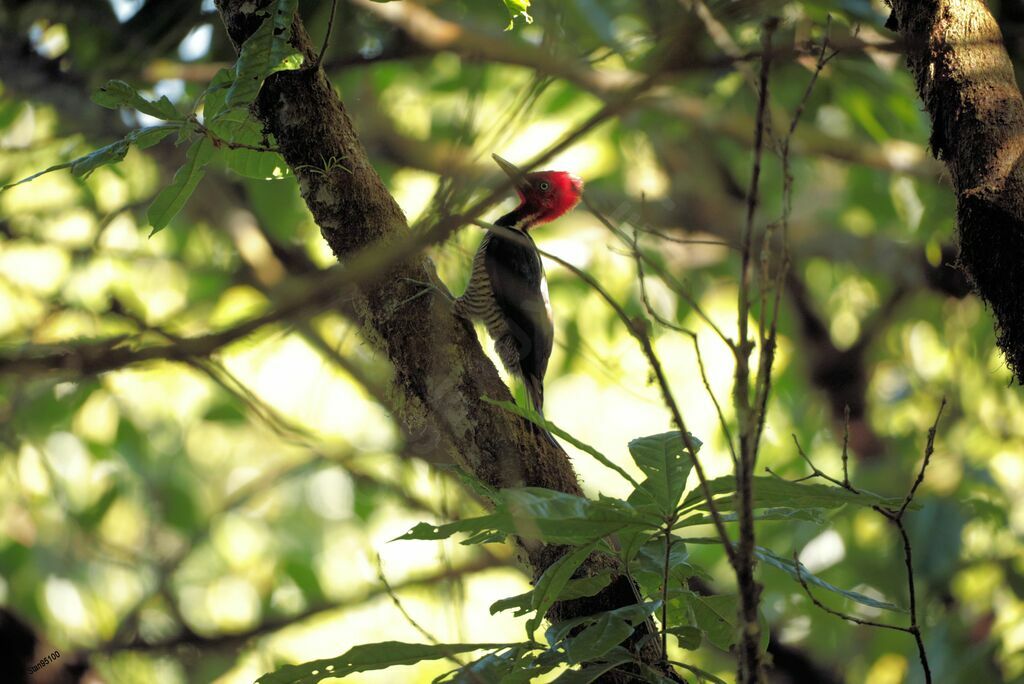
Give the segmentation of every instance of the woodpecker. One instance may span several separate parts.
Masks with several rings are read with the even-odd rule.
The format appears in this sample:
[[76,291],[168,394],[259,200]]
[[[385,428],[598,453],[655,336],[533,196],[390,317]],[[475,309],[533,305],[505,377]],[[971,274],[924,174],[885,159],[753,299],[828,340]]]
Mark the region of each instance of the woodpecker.
[[529,232],[533,228],[556,219],[572,209],[581,199],[584,183],[575,175],[562,171],[524,172],[495,153],[494,160],[513,182],[520,199],[519,207],[493,222],[505,230],[488,230],[474,256],[472,273],[465,292],[455,302],[455,313],[463,318],[483,321],[503,364],[511,374],[522,379],[533,408],[543,417],[543,381],[553,344],[553,323],[547,284],[538,250]]

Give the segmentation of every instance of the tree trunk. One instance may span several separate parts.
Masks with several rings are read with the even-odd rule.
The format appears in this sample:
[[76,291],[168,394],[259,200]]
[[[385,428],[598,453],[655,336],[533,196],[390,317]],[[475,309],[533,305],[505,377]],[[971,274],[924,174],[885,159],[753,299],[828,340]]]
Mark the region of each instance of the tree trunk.
[[[440,296],[424,296],[404,304],[420,287],[403,279],[437,283],[435,268],[429,258],[417,255],[361,287],[352,304],[365,339],[380,351],[393,365],[392,403],[410,434],[420,435],[419,448],[442,453],[492,487],[538,486],[578,495],[582,493],[568,457],[527,426],[522,420],[480,398],[510,399],[510,393],[480,345],[470,324],[453,316],[450,305]],[[255,104],[255,113],[275,139],[284,158],[295,174],[303,197],[323,235],[339,261],[345,262],[370,245],[396,245],[411,237],[404,215],[371,165],[339,98],[320,67],[278,72],[267,79]],[[620,577],[597,596],[556,604],[547,616],[555,621],[633,604],[636,600],[628,579]],[[217,7],[236,49],[259,27],[268,0],[217,0]],[[536,578],[565,552],[563,547],[532,545],[524,553]],[[316,65],[316,56],[300,18],[295,16],[291,44],[304,55],[306,65]],[[639,657],[655,666],[660,657],[651,639]],[[581,568],[581,574],[592,574],[608,563],[592,556]],[[622,672],[612,673],[602,681],[625,682],[636,678]]]
[[995,314],[997,341],[1018,381],[1024,383],[1024,267],[1024,121],[1024,104],[998,25],[982,0],[889,0],[893,12],[886,26],[902,33],[906,45],[907,61],[933,125],[931,144],[933,153],[948,166],[957,197],[957,212],[961,263],[977,291]]

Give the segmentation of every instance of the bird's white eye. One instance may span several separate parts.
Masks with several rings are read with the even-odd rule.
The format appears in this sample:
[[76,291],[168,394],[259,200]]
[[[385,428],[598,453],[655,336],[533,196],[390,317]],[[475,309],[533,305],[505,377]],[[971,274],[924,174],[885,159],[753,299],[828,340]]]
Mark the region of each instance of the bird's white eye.
[[539,185],[540,190],[545,191],[546,191],[550,188],[550,184],[546,181],[542,181]]

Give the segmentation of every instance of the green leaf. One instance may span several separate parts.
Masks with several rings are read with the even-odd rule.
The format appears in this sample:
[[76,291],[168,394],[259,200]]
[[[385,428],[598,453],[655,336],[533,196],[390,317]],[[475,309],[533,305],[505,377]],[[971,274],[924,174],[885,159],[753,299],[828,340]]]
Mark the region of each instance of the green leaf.
[[502,408],[519,416],[544,429],[590,455],[603,465],[616,472],[635,487],[640,487],[639,483],[623,469],[591,446],[578,440],[557,426],[543,418],[534,410],[521,407],[513,402],[502,400],[495,400],[484,396],[482,401]]
[[471,651],[502,649],[520,645],[495,643],[467,644],[414,644],[390,641],[357,646],[338,657],[312,661],[299,665],[286,665],[271,673],[265,674],[257,680],[257,684],[312,684],[331,677],[341,678],[356,672],[385,669],[396,665],[410,665],[426,660],[434,660]]
[[71,167],[72,162],[65,162],[51,166],[41,171],[19,180],[13,183],[7,184],[3,186],[2,190],[6,190],[31,181],[41,176],[51,172]]
[[[754,505],[756,509],[777,508],[800,509],[833,509],[844,505],[896,507],[902,504],[902,498],[888,498],[864,491],[855,493],[843,488],[813,483],[795,483],[776,477],[753,477]],[[737,510],[736,482],[734,476],[725,476],[710,481],[708,485],[719,511]],[[687,496],[681,507],[685,509],[706,504],[702,488],[697,488]]]
[[130,142],[135,145],[140,149],[147,149],[154,146],[174,132],[182,127],[178,125],[160,125],[134,130],[127,136]]
[[527,24],[532,23],[533,20],[528,11],[532,0],[504,0],[504,4],[510,15],[510,20],[505,29],[506,31],[513,30],[515,19],[521,16]]
[[597,680],[603,675],[618,666],[633,661],[633,659],[626,651],[609,660],[596,664],[588,665],[577,670],[567,670],[554,681],[554,684],[588,684]]
[[[650,538],[639,550],[630,566],[630,572],[647,596],[662,597],[662,586],[665,576],[665,535],[657,535]],[[706,573],[689,562],[690,558],[684,542],[673,534],[668,559],[669,591],[668,595],[670,599],[686,590],[686,580],[695,575],[705,575]]]
[[256,98],[265,79],[277,71],[298,69],[302,65],[303,57],[290,43],[292,23],[298,0],[278,0],[272,5],[271,14],[265,18],[261,25],[243,44],[236,62],[234,80],[226,95],[225,104],[226,108],[248,107]]
[[[557,601],[563,601],[592,596],[598,593],[611,583],[611,571],[607,570],[593,576],[574,579],[569,580],[557,597]],[[490,605],[490,611],[492,615],[507,610],[514,610],[514,616],[520,616],[530,612],[534,595],[534,590],[519,595],[499,600]]]
[[[779,508],[770,508],[754,511],[753,520],[764,521],[806,521],[821,525],[825,523],[825,513],[823,509],[817,508],[811,508],[797,509],[783,507]],[[709,513],[697,512],[676,523],[675,528],[681,528],[712,523],[713,519]],[[723,522],[733,522],[738,520],[738,513],[732,512],[730,513],[721,513],[720,517]]]
[[152,227],[152,235],[164,228],[181,209],[204,175],[206,165],[213,154],[213,145],[208,137],[203,136],[196,139],[188,149],[185,162],[177,171],[171,184],[160,192],[148,209],[148,218]]
[[666,631],[677,638],[680,647],[687,650],[697,650],[701,643],[703,635],[702,631],[696,626],[686,626],[669,627]]
[[634,627],[648,618],[658,610],[662,605],[661,601],[653,601],[641,604],[634,603],[614,610],[562,621],[550,626],[545,634],[545,640],[553,647],[564,644],[572,632],[582,627],[593,624],[605,613],[611,614],[614,618],[624,620]]
[[[681,497],[693,463],[691,457],[687,455],[686,448],[680,432],[672,431],[664,433],[635,439],[629,443],[629,450],[634,460],[648,478],[638,488],[652,498],[665,517],[673,515]],[[691,443],[699,450],[702,442],[690,436]]]
[[500,652],[492,652],[471,663],[454,671],[436,678],[434,682],[445,682],[445,684],[479,684],[483,682],[501,682],[505,684],[525,672],[529,672],[534,677],[542,675],[557,665],[557,661],[546,664],[541,662],[541,658],[527,656],[528,651],[534,650],[528,645],[516,647]]
[[[799,575],[808,585],[812,584],[866,606],[902,613],[906,612],[903,608],[891,603],[875,599],[855,591],[841,589],[825,581],[813,574],[801,563],[799,567]],[[785,572],[797,580],[798,576],[797,566],[794,561],[776,555],[768,549],[761,547],[755,547],[755,555],[761,560],[768,564]]]
[[419,524],[398,539],[441,540],[461,531],[475,535],[462,543],[467,544],[501,541],[509,534],[556,544],[584,544],[622,530],[657,526],[658,521],[644,516],[626,502],[607,498],[596,501],[565,493],[540,488],[502,489],[498,494],[495,511],[491,514],[440,525]]
[[116,109],[124,107],[135,109],[143,113],[159,119],[170,121],[181,121],[185,118],[167,97],[163,95],[158,101],[150,101],[141,96],[134,88],[124,81],[116,80],[111,80],[92,94],[92,100],[101,106],[111,109]]
[[54,171],[70,168],[72,175],[79,177],[86,177],[97,168],[122,161],[130,148],[130,144],[135,144],[142,149],[151,147],[179,128],[177,124],[143,128],[132,131],[125,137],[73,160],[51,166],[43,170],[11,184],[3,186],[0,190],[6,190],[21,184],[29,182],[41,176]]
[[536,613],[526,624],[528,637],[532,640],[535,632],[544,618],[549,608],[553,605],[573,574],[587,557],[598,546],[599,539],[565,554],[557,561],[547,568],[537,582],[532,594],[531,607]]
[[215,75],[203,95],[203,117],[207,126],[211,126],[216,119],[224,112],[226,105],[226,100],[228,92],[235,80],[235,70],[231,68],[222,68]]
[[185,533],[190,533],[198,529],[203,518],[197,498],[197,493],[196,483],[183,474],[171,473],[164,476],[159,495],[163,508],[164,519],[171,526]]
[[734,595],[701,596],[692,592],[687,592],[685,599],[691,610],[697,625],[705,635],[710,643],[723,650],[728,651],[731,646],[737,642],[738,636],[738,597]]
[[[222,144],[220,155],[231,170],[243,176],[260,180],[279,180],[291,175],[290,169],[279,153],[275,152],[241,148],[233,149]],[[263,134],[262,127],[251,115],[248,110],[233,110],[223,114],[210,124],[209,128],[218,138],[229,143],[238,143],[255,147],[270,147],[274,141]]]
[[701,682],[705,680],[712,682],[714,684],[728,684],[726,681],[713,674],[694,665],[677,662],[675,664],[697,675],[699,681]]
[[595,660],[603,656],[613,648],[619,645],[633,633],[634,627],[626,620],[609,612],[601,614],[595,622],[565,642],[566,658],[570,664],[578,664]]

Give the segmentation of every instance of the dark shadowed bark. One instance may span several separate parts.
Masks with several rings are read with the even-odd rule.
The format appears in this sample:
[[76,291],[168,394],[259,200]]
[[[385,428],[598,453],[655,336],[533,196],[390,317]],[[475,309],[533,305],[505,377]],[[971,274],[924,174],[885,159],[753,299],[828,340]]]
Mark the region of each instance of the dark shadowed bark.
[[997,341],[1018,381],[1024,382],[1024,209],[1024,103],[997,24],[982,0],[890,0],[892,14],[887,26],[903,34],[908,64],[933,125],[931,145],[934,154],[948,166],[956,191],[961,264],[996,317]]
[[[496,487],[539,486],[574,494],[582,493],[567,456],[541,438],[517,417],[484,402],[480,398],[511,399],[491,361],[485,356],[470,324],[455,317],[443,297],[428,295],[403,304],[421,287],[404,279],[437,282],[433,264],[425,256],[416,256],[385,272],[358,291],[351,303],[364,337],[393,364],[392,405],[411,434],[427,435],[432,452],[441,451],[485,482]],[[411,237],[405,217],[371,165],[342,104],[319,66],[274,74],[264,83],[254,112],[276,138],[283,157],[295,173],[302,194],[325,239],[343,263],[371,245],[398,245]],[[621,577],[596,597],[557,604],[548,615],[557,621],[626,605],[636,600],[628,579]],[[217,5],[233,43],[238,46],[260,25],[267,0],[218,0]],[[523,554],[536,577],[563,554],[564,548],[532,545]],[[307,65],[316,63],[316,55],[299,17],[294,20],[292,44],[304,54]],[[605,563],[593,556],[581,573],[594,574]],[[654,665],[658,652],[648,647],[640,656]],[[614,673],[603,681],[628,681],[628,673]]]

